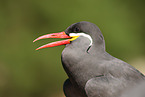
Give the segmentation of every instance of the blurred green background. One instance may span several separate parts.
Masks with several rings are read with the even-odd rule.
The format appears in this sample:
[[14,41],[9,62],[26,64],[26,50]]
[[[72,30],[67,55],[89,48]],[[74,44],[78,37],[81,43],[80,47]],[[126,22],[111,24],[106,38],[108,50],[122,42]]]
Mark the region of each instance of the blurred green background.
[[44,49],[37,51],[34,50],[41,45],[50,42],[58,40],[56,39],[47,39],[43,40],[33,43],[32,41],[39,36],[48,33],[63,31],[70,25],[77,22],[84,21],[88,21],[96,24],[101,30],[105,38],[107,51],[112,55],[125,61],[129,63],[143,72],[145,71],[145,7],[145,0],[81,0],[24,0],[0,0],[0,97],[64,97],[62,89],[63,83],[67,77],[62,67],[61,62],[61,53],[64,47],[64,46],[57,47]]

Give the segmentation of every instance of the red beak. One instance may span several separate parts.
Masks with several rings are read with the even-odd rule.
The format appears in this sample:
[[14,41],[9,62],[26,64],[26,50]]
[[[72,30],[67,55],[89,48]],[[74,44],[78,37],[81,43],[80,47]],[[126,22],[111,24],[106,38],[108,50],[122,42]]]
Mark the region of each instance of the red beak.
[[[32,42],[34,42],[41,39],[52,38],[72,38],[69,36],[63,31],[63,32],[56,33],[48,34],[44,35],[39,37]],[[68,40],[64,40],[50,43],[42,46],[36,49],[37,50],[44,48],[52,47],[62,45],[69,44],[70,43],[70,39],[66,39]]]

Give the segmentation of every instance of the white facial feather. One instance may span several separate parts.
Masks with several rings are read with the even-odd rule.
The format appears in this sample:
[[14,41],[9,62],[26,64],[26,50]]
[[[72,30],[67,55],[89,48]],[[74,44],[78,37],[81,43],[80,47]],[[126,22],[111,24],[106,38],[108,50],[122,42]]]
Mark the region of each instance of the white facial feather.
[[82,36],[88,38],[90,41],[90,45],[88,46],[91,46],[93,42],[93,41],[90,35],[83,33],[70,33],[69,35],[70,37],[75,36]]

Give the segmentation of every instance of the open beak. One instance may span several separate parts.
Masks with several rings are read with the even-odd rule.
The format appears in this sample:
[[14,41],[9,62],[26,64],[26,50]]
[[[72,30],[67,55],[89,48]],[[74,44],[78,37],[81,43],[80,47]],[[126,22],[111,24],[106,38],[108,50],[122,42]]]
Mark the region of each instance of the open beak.
[[59,41],[54,42],[38,47],[40,48],[35,49],[38,50],[44,48],[52,47],[61,45],[70,44],[70,41],[72,41],[79,37],[80,36],[72,36],[72,37],[67,35],[64,31],[63,32],[48,34],[44,35],[39,37],[32,42],[34,42],[41,39],[52,38],[68,38],[70,39]]

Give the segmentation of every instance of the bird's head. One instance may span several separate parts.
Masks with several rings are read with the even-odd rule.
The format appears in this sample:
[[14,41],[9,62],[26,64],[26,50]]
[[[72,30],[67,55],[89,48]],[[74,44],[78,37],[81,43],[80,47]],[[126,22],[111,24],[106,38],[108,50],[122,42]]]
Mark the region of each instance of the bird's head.
[[50,43],[42,46],[36,49],[37,50],[44,48],[58,46],[60,45],[71,44],[76,41],[77,42],[76,40],[79,38],[83,38],[84,40],[83,40],[85,43],[85,40],[90,41],[89,42],[87,50],[89,50],[90,47],[95,44],[99,45],[102,44],[104,45],[104,39],[102,34],[100,30],[95,24],[88,22],[83,21],[81,22],[80,22],[73,24],[66,29],[65,31],[57,33],[47,34],[39,37],[32,42],[34,42],[41,39],[50,38],[69,38],[66,40],[64,40]]

